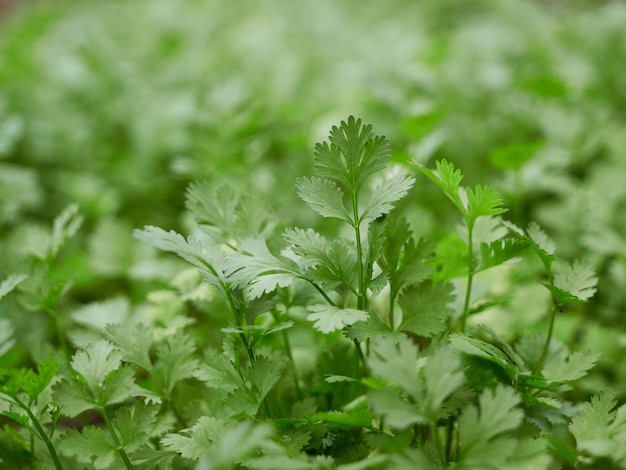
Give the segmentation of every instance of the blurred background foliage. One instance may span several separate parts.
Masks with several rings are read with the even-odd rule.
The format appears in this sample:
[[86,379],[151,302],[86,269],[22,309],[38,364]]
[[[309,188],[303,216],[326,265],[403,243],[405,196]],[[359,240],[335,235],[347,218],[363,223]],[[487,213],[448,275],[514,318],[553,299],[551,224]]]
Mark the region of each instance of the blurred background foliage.
[[[353,113],[390,138],[397,166],[417,161],[433,167],[435,159],[446,158],[464,171],[466,184],[491,184],[504,196],[508,219],[521,226],[535,219],[555,241],[560,257],[591,259],[600,278],[598,293],[590,304],[560,316],[556,333],[562,340],[605,352],[599,370],[587,380],[591,389],[625,382],[626,301],[626,3],[620,1],[394,0],[383,2],[337,1],[116,0],[103,2],[85,1],[17,2],[0,12],[0,280],[14,272],[30,273],[21,296],[35,291],[52,301],[66,327],[94,314],[93,306],[126,315],[131,305],[164,317],[211,301],[188,276],[180,275],[180,264],[168,257],[159,257],[132,239],[132,229],[149,224],[182,231],[190,227],[184,209],[185,189],[191,181],[208,180],[211,185],[228,179],[254,198],[256,210],[275,215],[277,225],[314,225],[316,220],[297,199],[293,179],[311,172],[313,143],[325,138],[329,127]],[[525,329],[545,329],[545,294],[533,275],[518,273],[495,280],[514,292],[511,302],[480,317],[510,339]],[[415,232],[444,244],[458,219],[433,185],[421,180],[405,203]],[[76,235],[39,277],[31,272],[56,216],[75,202],[85,219]],[[26,301],[9,299],[0,304],[0,314],[11,318],[25,350],[49,334],[22,311]],[[38,300],[32,311],[45,309]]]

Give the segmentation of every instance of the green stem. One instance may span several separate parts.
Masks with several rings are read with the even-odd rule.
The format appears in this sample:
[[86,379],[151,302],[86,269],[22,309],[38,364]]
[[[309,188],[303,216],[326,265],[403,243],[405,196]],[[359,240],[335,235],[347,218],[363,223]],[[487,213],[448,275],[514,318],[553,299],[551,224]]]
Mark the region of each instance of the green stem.
[[353,226],[355,230],[357,257],[358,284],[357,297],[357,307],[360,311],[366,308],[365,284],[363,264],[362,246],[361,242],[360,225],[360,219],[358,211],[358,202],[357,193],[353,191],[352,195],[353,217],[354,222]]
[[[226,294],[227,300],[234,316],[237,327],[241,330],[243,329],[243,319],[240,310],[236,307],[228,284],[223,284],[222,286]],[[239,335],[246,350],[249,358],[251,362],[252,367],[254,367],[255,361],[255,357],[251,347],[249,343],[248,338],[243,331],[240,331]]]
[[100,410],[101,414],[112,437],[118,452],[124,462],[127,469],[130,470],[134,470],[129,458],[125,452],[123,447],[116,432],[109,419],[105,409],[103,406]]
[[329,305],[334,306],[336,306],[336,304],[320,286],[314,282],[309,279],[305,279],[311,283],[316,290],[322,295]]
[[446,458],[444,449],[442,447],[439,434],[438,428],[436,424],[430,424],[430,432],[432,436],[433,441],[433,445],[434,445],[442,466],[445,467],[447,466]]
[[[298,400],[302,400],[302,394],[299,382],[297,371],[288,334],[286,330],[282,330],[281,332],[283,339],[285,350],[289,361],[293,369],[294,373],[294,382],[297,396]],[[280,315],[276,308],[271,309],[271,313],[277,324],[280,320]]]
[[471,292],[474,272],[473,269],[473,225],[468,227],[468,244],[469,248],[468,257],[468,273],[466,289],[463,309],[461,317],[461,322],[460,326],[461,332],[465,332],[467,319],[469,310]]
[[58,316],[56,311],[52,309],[47,309],[47,314],[51,317],[55,334],[57,341],[67,360],[70,361],[71,359],[71,354],[68,347],[59,322]]
[[54,465],[57,470],[63,470],[63,467],[57,454],[53,444],[35,416],[30,409],[31,408],[16,397],[14,397],[15,401],[21,408],[25,410],[34,426],[39,436],[44,442],[46,446],[53,461]]
[[557,311],[562,312],[560,307],[553,298],[552,301],[553,305],[551,309],[549,327],[546,339],[541,354],[533,371],[533,375],[538,375],[541,371],[545,362],[548,353],[551,340],[553,333],[556,315]]

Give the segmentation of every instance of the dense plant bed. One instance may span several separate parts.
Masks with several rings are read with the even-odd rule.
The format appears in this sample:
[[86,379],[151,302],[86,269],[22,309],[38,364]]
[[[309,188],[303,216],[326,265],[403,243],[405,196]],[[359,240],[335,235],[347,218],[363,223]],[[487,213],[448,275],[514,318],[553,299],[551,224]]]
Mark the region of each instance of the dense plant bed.
[[[587,261],[560,259],[559,249],[534,221],[522,228],[507,220],[507,209],[498,193],[488,185],[462,186],[463,173],[444,159],[431,168],[418,163],[405,167],[389,166],[391,144],[353,116],[331,129],[328,140],[315,146],[313,176],[298,178],[295,187],[303,208],[328,220],[312,229],[281,222],[256,195],[230,184],[193,183],[186,191],[187,235],[149,225],[133,234],[143,244],[178,255],[184,262],[146,252],[146,262],[134,268],[152,283],[140,304],[132,305],[123,296],[86,304],[67,315],[58,304],[70,286],[71,273],[59,273],[55,262],[82,225],[80,210],[72,205],[56,218],[24,273],[11,274],[0,286],[0,298],[49,329],[50,342],[27,352],[25,334],[4,318],[0,338],[0,413],[4,416],[0,450],[3,468],[189,468],[318,469],[327,468],[462,469],[619,468],[626,460],[624,407],[617,408],[615,393],[607,389],[591,395],[583,380],[599,359],[599,353],[567,345],[555,337],[555,321],[577,315],[576,308],[593,296],[598,278]],[[413,208],[417,186],[438,188],[440,208],[456,214],[458,228],[438,227],[436,239],[417,238]],[[518,333],[505,338],[491,327],[502,322],[518,323]],[[22,368],[30,352],[33,368]]]

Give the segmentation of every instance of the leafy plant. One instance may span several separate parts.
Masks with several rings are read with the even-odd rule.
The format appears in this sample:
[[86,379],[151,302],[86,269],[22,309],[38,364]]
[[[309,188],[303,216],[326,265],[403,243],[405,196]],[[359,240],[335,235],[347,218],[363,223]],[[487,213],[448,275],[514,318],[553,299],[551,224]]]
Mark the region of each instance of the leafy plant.
[[[554,337],[555,320],[567,304],[586,302],[594,293],[596,279],[591,267],[578,261],[570,264],[556,258],[554,245],[535,223],[525,231],[499,217],[506,211],[495,189],[485,185],[463,188],[461,171],[443,159],[435,171],[418,164],[419,170],[452,201],[464,222],[458,233],[439,240],[414,239],[412,226],[395,207],[411,198],[416,179],[407,172],[389,172],[390,148],[388,140],[352,116],[331,129],[328,141],[315,146],[314,176],[297,179],[296,192],[311,210],[330,221],[324,233],[314,228],[282,227],[259,209],[259,200],[241,196],[235,186],[195,183],[187,190],[187,208],[194,222],[188,237],[150,225],[133,233],[141,243],[178,255],[194,272],[181,265],[170,290],[149,292],[147,303],[132,312],[125,300],[115,299],[85,307],[72,315],[83,327],[66,335],[59,329],[58,354],[41,361],[34,357],[37,371],[11,368],[8,355],[14,344],[10,322],[0,345],[7,364],[2,373],[0,412],[22,428],[8,427],[1,454],[5,461],[21,465],[20,447],[32,468],[49,459],[57,469],[83,464],[95,468],[302,468],[552,468],[557,462],[572,466],[580,462],[619,462],[619,410],[613,414],[613,396],[603,395],[576,409],[566,394],[597,362],[600,354],[570,349]],[[475,318],[510,300],[485,287],[490,272],[499,271],[505,278],[536,273],[530,253],[537,254],[546,275],[538,274],[550,297],[547,336],[529,333],[507,340]],[[72,207],[54,222],[48,246],[38,258],[50,271],[64,241],[77,231],[80,221]],[[28,282],[27,276],[17,274],[0,284],[3,297]],[[203,316],[220,319],[219,330],[209,327]],[[591,422],[610,425],[609,432],[593,431]],[[70,358],[66,337],[79,344]],[[36,440],[46,446],[47,454],[40,452]]]

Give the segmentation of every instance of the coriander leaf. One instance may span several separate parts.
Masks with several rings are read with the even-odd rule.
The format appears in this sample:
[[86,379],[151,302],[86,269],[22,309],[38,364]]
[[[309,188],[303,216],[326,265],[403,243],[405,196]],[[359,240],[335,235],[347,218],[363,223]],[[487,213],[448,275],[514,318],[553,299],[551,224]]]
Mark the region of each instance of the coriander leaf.
[[437,172],[433,171],[427,168],[421,163],[417,163],[419,170],[441,189],[456,206],[466,219],[468,212],[460,197],[460,183],[463,178],[460,170],[456,169],[453,164],[444,159],[436,162]]
[[85,349],[77,351],[73,357],[71,363],[71,367],[83,377],[86,383],[91,390],[99,390],[108,374],[120,367],[122,358],[122,352],[107,340],[101,340],[87,346]]
[[528,226],[527,233],[528,231],[528,237],[536,244],[538,248],[542,250],[545,254],[553,256],[556,248],[554,243],[536,222],[531,222]]
[[332,288],[341,283],[348,286],[352,285],[354,280],[356,261],[349,245],[341,238],[330,241],[312,229],[305,230],[297,228],[286,230],[283,235],[286,241],[291,244],[291,249],[299,258],[299,263],[305,270],[304,277],[319,284]]
[[368,400],[376,414],[384,415],[387,424],[398,429],[404,429],[414,424],[428,424],[428,418],[422,414],[416,406],[404,400],[392,389],[385,389],[381,390],[376,390],[368,392]]
[[239,245],[239,251],[230,255],[224,267],[225,272],[236,286],[245,288],[250,297],[257,298],[264,294],[273,291],[278,287],[285,287],[292,284],[294,279],[302,275],[297,265],[292,261],[285,259],[280,259],[271,253],[266,244],[265,240],[257,238],[248,238],[241,241]]
[[277,357],[271,358],[265,356],[259,355],[255,363],[255,367],[250,372],[250,378],[257,388],[259,402],[263,400],[272,388],[278,381],[281,378],[284,367],[284,362]]
[[9,320],[4,318],[0,318],[0,357],[12,349],[15,344],[14,334],[15,330],[13,326]]
[[122,352],[124,361],[130,362],[138,365],[148,371],[152,371],[153,366],[149,353],[155,339],[153,329],[141,323],[138,323],[130,326],[114,325],[109,325],[106,327],[105,334],[108,340],[114,343]]
[[329,305],[313,305],[308,307],[309,312],[307,319],[314,322],[314,328],[323,333],[328,333],[342,329],[357,322],[366,320],[369,315],[367,312],[355,309],[344,309]]
[[394,331],[375,314],[370,314],[366,320],[357,322],[346,328],[346,334],[349,338],[364,341],[380,337],[386,337],[398,340],[404,336],[402,332]]
[[81,463],[86,464],[95,469],[109,469],[115,460],[116,448],[109,433],[100,428],[93,426],[87,426],[83,428],[82,433],[75,429],[71,429],[61,436],[59,447],[62,453],[67,456],[74,457]]
[[0,300],[13,290],[28,277],[26,274],[12,274],[0,283]]
[[53,357],[47,357],[42,364],[37,365],[37,374],[31,370],[27,371],[22,380],[21,388],[29,395],[29,407],[51,382],[57,372],[59,365],[58,360]]
[[79,213],[79,209],[76,204],[72,204],[65,209],[55,219],[53,225],[51,238],[47,256],[48,259],[52,259],[56,257],[62,247],[68,239],[74,236],[82,224],[83,220],[83,216]]
[[416,179],[401,175],[397,175],[389,179],[381,182],[373,191],[369,201],[366,204],[360,216],[360,222],[368,220],[373,220],[381,216],[390,212],[394,207],[394,203],[405,196],[414,183]]
[[506,463],[515,451],[516,442],[512,439],[501,435],[518,427],[523,421],[523,411],[515,407],[520,403],[520,398],[513,389],[500,385],[493,391],[487,389],[483,391],[479,398],[479,407],[471,406],[464,409],[458,421],[459,425],[459,446],[460,450],[459,461],[467,468],[487,468],[491,469],[506,468]]
[[604,390],[592,398],[590,403],[583,404],[569,425],[569,429],[576,439],[577,448],[594,456],[609,457],[621,467],[626,463],[626,404],[614,410],[616,405],[615,394],[612,390]]
[[526,239],[505,239],[503,240],[496,240],[489,243],[484,242],[480,244],[481,260],[480,265],[477,271],[486,269],[500,265],[520,255],[530,244]]
[[338,427],[343,427],[348,428],[353,427],[357,427],[365,429],[372,429],[372,424],[373,416],[372,412],[366,409],[355,409],[357,410],[343,411],[335,411],[314,413],[305,417],[310,421],[324,421],[332,424]]
[[209,284],[216,286],[222,295],[226,295],[225,287],[226,281],[223,271],[223,265],[227,256],[216,245],[208,244],[202,244],[191,237],[188,241],[181,235],[173,231],[167,232],[157,227],[151,226],[147,226],[142,230],[135,230],[133,233],[135,238],[141,241],[161,250],[175,253],[186,261],[198,268],[201,275]]
[[147,442],[155,426],[159,407],[154,405],[146,405],[140,401],[134,404],[131,408],[125,407],[116,411],[114,424],[118,432],[121,439],[121,444],[127,452],[138,448]]
[[384,136],[374,136],[371,125],[362,125],[361,119],[355,120],[354,116],[350,116],[347,122],[342,121],[340,127],[334,126],[331,130],[329,138],[330,144],[326,142],[317,144],[314,153],[314,159],[315,169],[318,176],[331,179],[346,187],[354,194],[358,193],[366,179],[373,174],[383,169],[390,158],[390,143]]
[[572,264],[561,262],[556,262],[553,267],[554,281],[554,290],[551,285],[546,286],[554,293],[557,303],[574,302],[585,302],[594,295],[598,279],[595,275],[593,267],[589,264],[577,260]]
[[485,216],[493,216],[501,214],[508,210],[500,207],[503,202],[501,198],[494,189],[488,186],[477,185],[474,189],[470,188],[467,189],[467,210],[466,221],[469,228],[472,228],[477,218]]
[[368,364],[374,377],[381,378],[393,385],[398,385],[411,394],[415,396],[419,396],[423,390],[421,381],[417,380],[419,371],[427,359],[420,358],[418,348],[406,337],[403,335],[399,341],[389,338],[378,338],[371,342],[371,355],[369,359]]
[[166,397],[170,396],[177,382],[186,378],[192,377],[199,362],[193,356],[195,352],[195,344],[187,335],[178,330],[174,335],[168,336],[156,346],[157,363],[153,371],[155,381],[159,383]]
[[558,356],[548,359],[543,369],[542,374],[548,383],[561,383],[576,380],[585,376],[590,369],[594,366],[601,355],[600,353],[593,353],[590,351],[577,351],[568,355],[567,359]]
[[87,410],[94,408],[94,399],[89,393],[84,384],[74,380],[71,381],[63,380],[53,386],[55,402],[61,409],[61,413],[66,416],[72,418]]
[[192,428],[180,431],[178,434],[168,434],[159,440],[166,450],[178,452],[183,458],[197,460],[225,430],[225,423],[213,417],[202,416]]
[[409,331],[421,336],[431,336],[446,330],[446,320],[454,313],[454,309],[449,305],[454,301],[453,286],[449,283],[433,283],[429,280],[417,285],[406,286],[398,295],[398,302],[403,312],[403,320],[398,329],[402,331]]
[[427,361],[422,370],[422,373],[426,383],[427,391],[426,396],[420,400],[420,407],[425,415],[434,423],[441,413],[441,409],[443,402],[462,386],[465,382],[465,376],[461,366],[461,362],[455,351],[449,347],[441,347],[435,351],[432,355],[427,357]]
[[228,234],[233,232],[239,218],[238,210],[244,193],[232,184],[224,182],[214,185],[207,181],[192,182],[187,188],[186,193],[186,207],[197,223],[210,225]]
[[204,360],[199,364],[196,370],[193,374],[194,377],[205,383],[208,387],[226,391],[227,392],[233,391],[245,385],[231,362],[223,355],[212,349],[206,349]]
[[315,177],[309,178],[304,177],[297,180],[296,185],[299,197],[306,202],[308,206],[323,217],[337,218],[345,221],[353,225],[355,223],[352,218],[348,213],[344,204],[344,195],[341,189],[332,181],[327,179],[323,180]]

